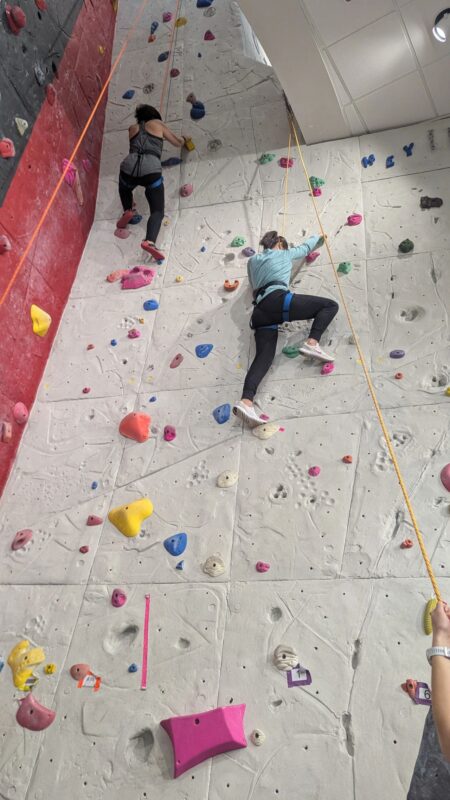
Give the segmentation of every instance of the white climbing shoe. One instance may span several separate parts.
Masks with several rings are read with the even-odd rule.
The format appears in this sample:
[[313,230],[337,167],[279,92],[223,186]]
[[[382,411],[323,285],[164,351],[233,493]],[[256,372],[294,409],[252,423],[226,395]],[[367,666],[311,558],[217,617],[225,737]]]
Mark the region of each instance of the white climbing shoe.
[[239,401],[233,405],[233,414],[237,416],[252,428],[260,425],[264,424],[265,420],[261,419],[258,415],[254,407],[255,406],[249,406],[245,404],[241,401]]
[[299,348],[299,352],[304,355],[310,357],[315,358],[323,362],[333,362],[335,357],[327,353],[321,348],[319,344],[314,345],[310,345],[306,343]]

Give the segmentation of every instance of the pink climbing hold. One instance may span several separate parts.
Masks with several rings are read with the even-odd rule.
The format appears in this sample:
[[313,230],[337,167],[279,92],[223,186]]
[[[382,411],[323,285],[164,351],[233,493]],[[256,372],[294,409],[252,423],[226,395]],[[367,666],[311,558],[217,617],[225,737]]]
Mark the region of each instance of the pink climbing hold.
[[210,757],[234,750],[247,747],[247,743],[243,727],[245,704],[217,708],[203,713],[169,718],[161,721],[160,725],[170,737],[173,750],[174,766],[174,778],[178,777],[185,772]]
[[169,442],[173,441],[176,437],[176,431],[174,427],[169,425],[168,425],[164,427],[164,431],[163,436],[165,441]]
[[312,189],[312,193],[314,197],[318,197],[322,195],[322,189],[319,187],[315,187]]
[[82,391],[83,394],[89,394],[91,390],[91,388],[89,387],[84,387]]
[[133,328],[129,330],[128,334],[128,338],[133,339],[139,338],[141,336],[141,332],[137,329]]
[[19,35],[21,29],[25,27],[26,23],[26,16],[23,10],[17,5],[13,6],[6,4],[5,9],[6,18],[10,29],[15,36]]
[[67,159],[63,159],[62,164],[62,171],[66,170],[64,177],[64,181],[71,187],[75,185],[77,171],[75,166]]
[[347,217],[347,224],[350,226],[354,226],[359,225],[362,221],[363,217],[359,214],[353,214]]
[[90,672],[90,668],[89,665],[82,663],[73,665],[70,669],[70,674],[73,679],[77,681],[84,679]]
[[123,607],[127,601],[127,595],[123,590],[119,589],[114,589],[112,593],[111,599],[111,603],[115,608]]
[[170,71],[170,76],[173,78],[178,77],[180,74],[180,70],[174,67]]
[[55,719],[55,712],[42,705],[35,699],[34,695],[30,693],[23,699],[19,701],[20,705],[16,715],[16,720],[22,727],[32,731],[41,731],[47,728]]
[[0,235],[0,255],[2,255],[7,252],[11,251],[12,248],[11,243],[9,239],[6,235]]
[[182,363],[183,359],[183,355],[179,353],[178,354],[174,356],[174,357],[170,363],[169,367],[172,369],[176,368]]
[[33,533],[31,529],[24,529],[17,532],[11,544],[11,549],[14,551],[24,548],[31,540],[33,536]]
[[6,159],[14,157],[16,155],[15,150],[14,144],[12,140],[8,138],[2,138],[0,141],[0,157]]
[[264,413],[263,413],[261,414],[260,415],[260,419],[265,420],[263,421],[267,421],[271,418],[269,416]]
[[116,228],[114,232],[114,235],[118,238],[123,239],[127,239],[130,235],[130,231],[125,228],[121,229],[122,228]]
[[88,545],[84,545],[80,547],[79,550],[80,553],[85,554],[89,552],[89,547]]
[[92,169],[92,163],[89,158],[84,158],[86,159],[82,159],[82,165],[85,172],[89,173]]
[[265,562],[259,561],[256,564],[256,570],[260,573],[264,573],[270,570],[270,564]]
[[306,256],[305,261],[309,264],[313,263],[320,255],[320,251],[313,251]]
[[309,468],[308,473],[310,476],[315,477],[319,475],[321,471],[319,466],[313,466]]
[[294,163],[294,159],[292,158],[283,157],[279,159],[279,166],[286,169],[286,168],[290,168],[292,167]]
[[450,492],[450,464],[446,464],[448,465],[444,466],[440,474],[440,478],[442,483],[446,490]]
[[87,519],[86,524],[88,526],[95,526],[99,525],[103,523],[103,518],[99,516],[95,515],[89,515]]
[[204,40],[207,41],[212,41],[216,39],[216,38],[212,31],[211,30],[207,30],[204,35]]
[[57,96],[55,87],[51,84],[47,84],[45,88],[45,92],[47,101],[49,105],[53,106],[55,102]]
[[183,197],[189,197],[193,192],[193,184],[189,183],[182,186],[181,185],[180,191],[180,195]]
[[322,366],[321,370],[321,374],[323,375],[327,375],[333,372],[336,365],[332,362],[327,362]]
[[165,12],[164,12],[162,16],[163,22],[167,23],[171,21],[173,17],[173,16],[172,12],[167,11]]
[[27,408],[23,402],[17,402],[13,408],[13,415],[14,419],[18,424],[22,425],[26,423],[29,417],[29,413]]
[[145,286],[150,285],[156,273],[155,269],[141,266],[136,266],[121,277],[121,287],[123,290],[136,289],[141,288]]

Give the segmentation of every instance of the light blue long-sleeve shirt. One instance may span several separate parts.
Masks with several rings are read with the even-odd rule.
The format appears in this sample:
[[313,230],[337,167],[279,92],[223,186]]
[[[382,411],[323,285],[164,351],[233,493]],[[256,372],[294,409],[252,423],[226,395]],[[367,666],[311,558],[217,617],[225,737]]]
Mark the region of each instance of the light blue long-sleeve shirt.
[[247,268],[248,278],[253,291],[269,283],[274,282],[258,299],[258,303],[270,293],[278,289],[285,289],[289,286],[292,268],[292,261],[303,258],[315,249],[322,240],[322,236],[311,236],[302,245],[285,250],[267,249],[262,252],[251,257],[248,261]]

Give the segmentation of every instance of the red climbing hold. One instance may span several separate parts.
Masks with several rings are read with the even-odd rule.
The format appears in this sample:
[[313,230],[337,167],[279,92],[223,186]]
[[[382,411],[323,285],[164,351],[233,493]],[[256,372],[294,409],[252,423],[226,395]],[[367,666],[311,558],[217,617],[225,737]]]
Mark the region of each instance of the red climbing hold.
[[35,4],[40,11],[46,11],[48,7],[47,6],[47,2],[46,4],[45,0],[35,0]]
[[395,378],[396,380],[400,380],[403,379],[404,376],[402,372],[399,372],[395,373]]
[[151,43],[155,41],[156,40],[156,36],[154,34],[150,34],[148,37],[148,42]]
[[178,354],[174,356],[174,357],[170,363],[169,367],[172,369],[176,368],[182,363],[183,359],[183,355],[179,353]]
[[6,252],[11,251],[12,248],[11,243],[9,239],[6,235],[0,235],[0,255],[2,255]]
[[95,345],[93,344],[88,344],[86,349],[89,350],[91,350],[95,348]]
[[172,68],[170,72],[170,75],[172,78],[177,77],[180,75],[180,70],[176,68]]
[[8,138],[4,138],[0,140],[0,156],[5,159],[15,157],[15,149],[14,144],[12,140]]
[[79,550],[80,553],[85,554],[89,552],[89,547],[88,545],[84,545],[80,547]]
[[83,394],[89,394],[91,390],[91,388],[89,387],[84,387],[82,391]]
[[286,169],[286,168],[290,168],[292,167],[294,163],[294,159],[292,158],[283,157],[279,159],[279,166]]
[[150,434],[150,430],[151,417],[145,413],[135,412],[131,412],[122,419],[119,426],[119,433],[123,436],[134,440],[141,443],[149,439]]
[[216,37],[215,36],[212,32],[211,30],[207,30],[204,35],[204,40],[207,41],[211,41],[215,40]]
[[401,543],[400,547],[403,549],[409,549],[413,547],[413,541],[410,539],[406,539]]
[[54,105],[56,98],[56,90],[52,84],[47,84],[45,88],[46,98],[49,104],[52,106]]
[[441,481],[446,490],[450,492],[450,464],[446,464],[441,471],[440,476]]
[[237,289],[239,285],[239,280],[234,280],[236,281],[230,282],[227,278],[224,282],[224,289],[229,292],[233,291]]
[[318,251],[313,251],[306,256],[305,260],[308,264],[312,263],[320,256],[320,252]]
[[351,455],[345,455],[344,457],[343,455],[342,461],[347,464],[351,464],[353,460]]
[[88,526],[95,526],[99,525],[103,523],[103,518],[99,516],[95,515],[89,515],[87,519],[86,524]]
[[18,35],[21,29],[25,27],[26,23],[26,17],[24,11],[18,6],[13,6],[6,4],[5,8],[5,12],[8,24],[11,30],[14,35]]

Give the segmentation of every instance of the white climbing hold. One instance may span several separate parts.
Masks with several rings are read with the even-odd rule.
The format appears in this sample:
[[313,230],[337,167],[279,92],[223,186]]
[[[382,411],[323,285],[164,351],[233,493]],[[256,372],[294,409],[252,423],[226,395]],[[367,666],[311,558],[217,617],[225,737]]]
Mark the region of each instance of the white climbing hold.
[[273,661],[278,670],[287,671],[294,668],[299,662],[298,656],[292,647],[280,644],[274,651]]
[[250,738],[252,742],[255,746],[259,746],[263,745],[266,739],[264,732],[259,729],[254,729],[250,735]]
[[266,424],[256,426],[252,430],[253,435],[262,440],[268,439],[275,434],[279,430],[279,426],[273,423],[264,423]]
[[237,482],[238,478],[238,473],[230,471],[223,471],[217,478],[217,486],[221,488],[228,488],[232,486]]
[[24,119],[19,117],[15,117],[15,123],[18,131],[21,136],[23,136],[27,130],[29,126],[28,122]]
[[204,564],[202,568],[204,572],[212,577],[217,577],[225,572],[225,565],[223,560],[220,555],[213,555],[208,557]]

